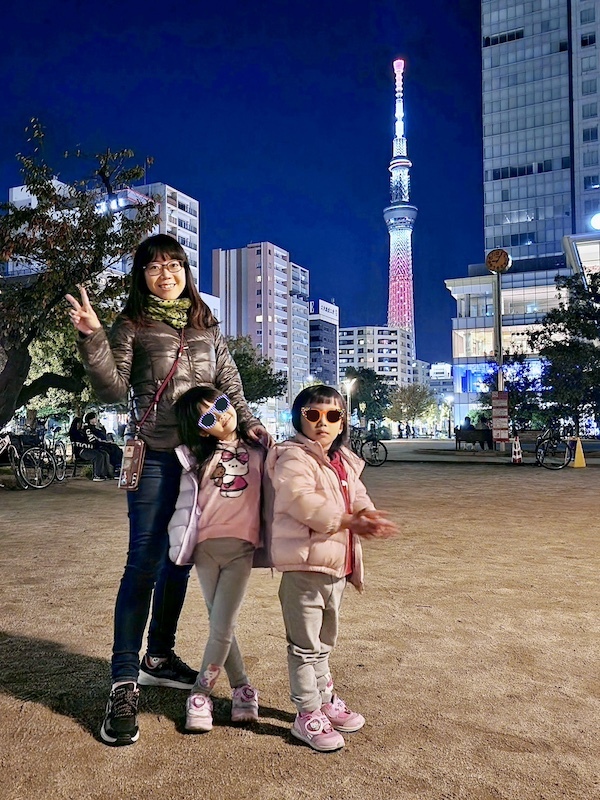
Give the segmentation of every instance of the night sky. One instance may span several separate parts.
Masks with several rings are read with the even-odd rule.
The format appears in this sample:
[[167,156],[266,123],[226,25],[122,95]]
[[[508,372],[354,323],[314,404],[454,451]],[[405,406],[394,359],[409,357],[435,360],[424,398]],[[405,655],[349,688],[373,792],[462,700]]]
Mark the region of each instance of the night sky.
[[311,298],[334,299],[341,309],[341,325],[386,323],[389,239],[381,211],[389,202],[389,166],[394,122],[393,58],[405,58],[405,127],[411,161],[411,201],[420,209],[413,235],[417,355],[428,361],[451,359],[450,327],[455,305],[443,282],[445,278],[466,275],[467,264],[483,261],[479,0],[345,0],[266,0],[200,0],[191,3],[115,2],[12,0],[3,11],[4,34],[0,58],[2,97],[0,152],[0,196],[21,181],[14,155],[25,147],[24,129],[30,117],[38,116],[47,129],[46,158],[68,177],[61,153],[78,145],[87,152],[131,147],[139,158],[155,157],[147,181],[163,181],[198,199],[201,205],[201,289],[211,291],[211,249],[241,247],[252,241],[269,240],[288,250],[293,260],[310,270]]

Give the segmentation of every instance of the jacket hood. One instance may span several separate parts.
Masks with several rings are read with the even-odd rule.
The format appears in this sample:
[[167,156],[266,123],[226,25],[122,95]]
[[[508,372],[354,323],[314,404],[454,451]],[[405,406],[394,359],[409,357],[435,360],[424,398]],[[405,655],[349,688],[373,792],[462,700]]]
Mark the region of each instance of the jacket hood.
[[180,445],[175,448],[175,453],[182,466],[184,471],[188,472],[196,468],[197,464],[197,460],[189,448],[185,445]]
[[[297,433],[294,437],[281,443],[275,444],[271,449],[266,463],[266,467],[270,478],[273,479],[274,466],[278,457],[291,448],[301,448],[312,456],[318,461],[324,465],[329,466],[329,460],[323,449],[321,444],[310,439],[301,433]],[[361,474],[364,467],[364,462],[350,450],[346,447],[342,446],[339,451],[343,459],[350,464],[357,475]]]

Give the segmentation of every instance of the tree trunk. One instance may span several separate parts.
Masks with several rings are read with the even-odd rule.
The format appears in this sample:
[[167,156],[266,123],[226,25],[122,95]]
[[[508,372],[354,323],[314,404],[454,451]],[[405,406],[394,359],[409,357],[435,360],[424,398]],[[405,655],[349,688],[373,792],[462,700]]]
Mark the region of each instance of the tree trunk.
[[28,375],[31,363],[31,358],[27,345],[22,344],[6,349],[0,344],[0,366],[2,370],[0,374],[0,430],[12,419],[15,412],[20,392]]

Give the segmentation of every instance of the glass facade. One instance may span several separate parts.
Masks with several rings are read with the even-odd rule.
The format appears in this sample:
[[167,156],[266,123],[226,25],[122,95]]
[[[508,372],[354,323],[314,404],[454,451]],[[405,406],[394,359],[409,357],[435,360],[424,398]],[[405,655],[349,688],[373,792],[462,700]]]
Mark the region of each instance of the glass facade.
[[565,235],[590,231],[590,215],[600,207],[600,182],[598,178],[598,64],[596,40],[600,41],[598,3],[594,0],[529,0],[482,0],[482,37],[485,245],[487,250],[497,247],[507,248],[514,259],[562,254],[561,240]]

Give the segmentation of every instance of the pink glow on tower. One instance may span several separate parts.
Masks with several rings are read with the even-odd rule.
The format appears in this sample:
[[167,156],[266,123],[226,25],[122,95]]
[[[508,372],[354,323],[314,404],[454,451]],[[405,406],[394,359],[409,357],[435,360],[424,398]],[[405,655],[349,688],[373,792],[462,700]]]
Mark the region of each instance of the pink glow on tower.
[[409,170],[412,165],[407,156],[407,144],[404,133],[403,82],[404,59],[396,59],[393,63],[395,78],[395,133],[393,141],[393,153],[389,168],[391,175],[390,182],[391,204],[384,211],[384,217],[390,236],[388,323],[389,327],[401,327],[411,332],[414,344],[414,313],[412,259],[412,230],[417,214],[417,208],[410,204],[410,179]]

